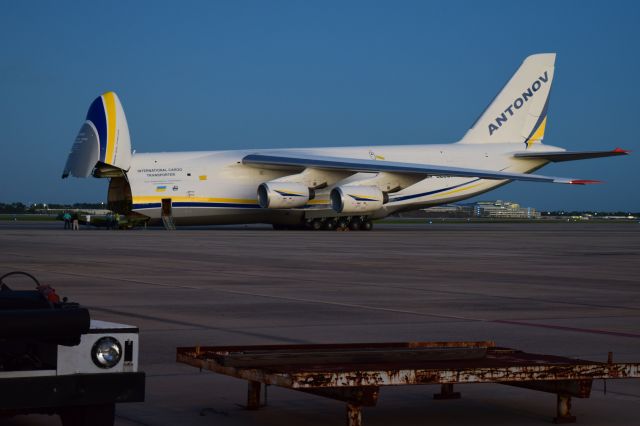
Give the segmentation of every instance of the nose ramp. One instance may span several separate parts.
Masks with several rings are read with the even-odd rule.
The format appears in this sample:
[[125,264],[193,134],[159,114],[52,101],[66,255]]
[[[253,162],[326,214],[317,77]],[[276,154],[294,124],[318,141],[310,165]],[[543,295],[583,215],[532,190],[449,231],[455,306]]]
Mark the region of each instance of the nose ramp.
[[131,157],[131,141],[126,116],[118,96],[113,92],[106,92],[94,100],[90,106],[85,120],[76,138],[68,157],[63,171],[62,178],[66,178],[70,175],[76,177],[87,177],[91,175],[95,177],[108,177],[121,176],[123,171],[127,171],[130,167]]

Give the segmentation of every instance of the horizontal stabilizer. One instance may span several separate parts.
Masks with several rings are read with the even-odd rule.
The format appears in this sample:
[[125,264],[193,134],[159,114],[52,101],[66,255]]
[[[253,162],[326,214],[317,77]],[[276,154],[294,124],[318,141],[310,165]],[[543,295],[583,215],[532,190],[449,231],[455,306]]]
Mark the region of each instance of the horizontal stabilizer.
[[573,152],[567,151],[545,152],[523,152],[514,154],[514,158],[533,159],[543,159],[552,162],[559,162],[580,160],[613,156],[628,155],[629,151],[619,148],[609,151],[587,151]]
[[302,170],[306,168],[314,168],[324,170],[341,170],[355,173],[362,172],[374,173],[381,172],[416,175],[434,176],[474,177],[484,179],[525,181],[572,184],[588,182],[584,180],[528,174],[497,171],[425,164],[408,163],[363,159],[310,155],[302,153],[270,152],[268,153],[256,153],[245,156],[241,162],[246,165],[273,169],[292,170]]

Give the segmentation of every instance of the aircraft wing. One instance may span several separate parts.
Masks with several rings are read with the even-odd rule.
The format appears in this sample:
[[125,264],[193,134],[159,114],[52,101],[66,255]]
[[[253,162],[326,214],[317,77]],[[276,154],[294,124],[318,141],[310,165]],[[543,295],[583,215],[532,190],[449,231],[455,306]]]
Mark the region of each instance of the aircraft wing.
[[362,172],[376,173],[381,172],[433,176],[475,177],[485,179],[527,181],[572,184],[580,184],[597,183],[597,181],[545,176],[539,175],[454,167],[435,165],[349,158],[311,155],[303,153],[288,152],[276,153],[271,152],[249,154],[243,158],[242,163],[246,165],[289,170],[294,169],[317,168],[315,169],[347,171],[355,173]]
[[576,152],[566,151],[544,152],[523,152],[514,154],[514,158],[535,159],[544,159],[553,162],[561,162],[604,157],[624,155],[628,155],[629,151],[617,147],[616,149],[608,151],[580,151]]

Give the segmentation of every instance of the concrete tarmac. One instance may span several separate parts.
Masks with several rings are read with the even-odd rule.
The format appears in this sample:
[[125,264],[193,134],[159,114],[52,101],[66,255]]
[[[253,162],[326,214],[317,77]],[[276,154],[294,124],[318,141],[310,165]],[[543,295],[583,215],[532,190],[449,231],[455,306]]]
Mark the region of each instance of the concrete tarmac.
[[[60,224],[0,222],[0,273],[21,269],[54,286],[60,294],[91,308],[93,318],[138,325],[141,337],[141,367],[147,374],[147,397],[144,403],[117,406],[117,425],[344,425],[344,403],[270,386],[268,407],[256,412],[244,410],[247,383],[175,363],[176,346],[208,345],[441,340],[493,340],[500,345],[531,351],[604,361],[611,350],[615,361],[640,361],[640,224],[536,224],[379,225],[371,232],[274,231],[262,226],[200,229],[113,231],[90,229],[63,231]],[[555,414],[555,395],[498,385],[463,385],[461,400],[433,401],[434,386],[382,388],[378,406],[364,410],[364,424],[545,425]],[[606,396],[602,381],[595,381],[591,399],[573,399],[573,412],[581,425],[637,425],[640,402],[640,380],[608,381]],[[58,425],[57,417],[21,416],[8,421],[12,425]]]

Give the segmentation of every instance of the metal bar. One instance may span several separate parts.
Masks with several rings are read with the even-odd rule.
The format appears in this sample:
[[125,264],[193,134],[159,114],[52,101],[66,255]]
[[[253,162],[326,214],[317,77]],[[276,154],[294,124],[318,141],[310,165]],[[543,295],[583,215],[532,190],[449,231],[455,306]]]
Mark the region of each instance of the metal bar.
[[268,404],[268,389],[269,385],[267,384],[266,383],[264,389],[263,406],[265,406],[265,408]]
[[640,378],[640,363],[599,364],[535,365],[516,365],[500,367],[449,368],[445,366],[441,368],[419,369],[328,371],[322,372],[293,372],[286,375],[291,379],[293,388],[331,387],[348,386],[352,387],[363,386],[380,386],[422,384],[455,383],[480,383],[565,380],[584,380],[610,378]]
[[246,352],[251,351],[251,352],[266,351],[273,353],[278,352],[284,352],[294,350],[314,351],[321,350],[329,350],[333,349],[337,350],[354,349],[371,349],[380,348],[384,349],[403,348],[422,348],[445,347],[480,347],[491,348],[495,347],[495,342],[491,341],[453,341],[443,342],[399,342],[377,343],[358,343],[336,344],[314,344],[292,345],[258,345],[236,346],[208,346],[186,347],[177,347],[177,354],[185,354],[200,355],[212,352],[217,353]]
[[226,375],[252,381],[256,381],[267,384],[276,385],[284,387],[292,387],[292,382],[290,377],[284,374],[269,373],[262,370],[252,369],[238,369],[231,367],[224,367],[211,360],[204,360],[191,357],[184,355],[178,354],[176,361],[197,367],[201,369],[205,369]]
[[471,360],[486,358],[487,348],[463,347],[459,348],[435,347],[431,348],[354,349],[347,350],[284,352],[262,352],[258,353],[249,351],[235,353],[211,355],[214,360],[224,366],[243,368],[251,368],[302,365],[372,363],[390,363],[424,361]]

